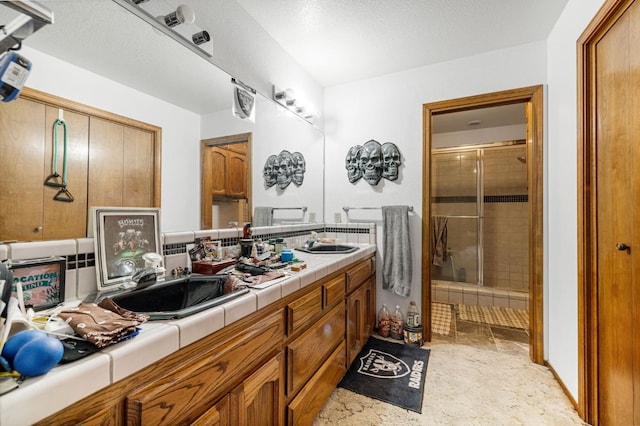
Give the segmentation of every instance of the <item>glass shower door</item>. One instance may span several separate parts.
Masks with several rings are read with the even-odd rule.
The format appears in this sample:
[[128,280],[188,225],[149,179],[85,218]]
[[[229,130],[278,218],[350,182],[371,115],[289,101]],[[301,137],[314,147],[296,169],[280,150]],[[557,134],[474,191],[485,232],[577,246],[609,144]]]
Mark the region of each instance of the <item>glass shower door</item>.
[[446,254],[441,265],[432,264],[432,280],[452,281],[477,285],[482,285],[481,237],[482,195],[482,186],[480,180],[480,172],[482,151],[474,149],[465,151],[457,150],[439,149],[432,152],[432,216],[446,217]]

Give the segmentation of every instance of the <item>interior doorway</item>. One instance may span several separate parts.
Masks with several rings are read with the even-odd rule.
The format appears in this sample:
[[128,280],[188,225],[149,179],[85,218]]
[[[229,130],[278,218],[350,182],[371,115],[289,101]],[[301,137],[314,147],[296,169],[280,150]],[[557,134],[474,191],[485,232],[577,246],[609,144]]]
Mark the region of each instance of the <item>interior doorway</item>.
[[218,229],[233,226],[241,227],[245,223],[251,221],[251,193],[252,189],[251,162],[251,132],[202,140],[200,149],[201,167],[201,229]]
[[423,247],[422,254],[422,301],[423,323],[425,327],[425,338],[431,341],[431,286],[432,264],[431,260],[433,231],[431,222],[432,212],[431,168],[433,141],[433,116],[482,108],[524,103],[527,117],[526,134],[526,162],[528,207],[529,239],[528,255],[529,309],[529,351],[531,360],[539,364],[543,363],[543,221],[542,177],[543,173],[543,89],[541,85],[523,88],[426,104],[423,105],[423,125],[424,131],[423,154],[423,198],[422,215],[423,219],[422,234]]

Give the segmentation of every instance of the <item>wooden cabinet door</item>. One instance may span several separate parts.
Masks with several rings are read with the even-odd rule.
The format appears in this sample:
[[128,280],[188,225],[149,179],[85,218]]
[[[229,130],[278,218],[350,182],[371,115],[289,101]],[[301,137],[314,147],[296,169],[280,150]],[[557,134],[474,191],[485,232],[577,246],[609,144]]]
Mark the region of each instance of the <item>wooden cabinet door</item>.
[[227,162],[227,196],[235,198],[247,198],[247,160],[246,155],[228,151]]
[[371,334],[375,324],[374,289],[373,290],[374,281],[371,277],[367,282],[347,297],[346,303],[347,319],[346,333],[347,351],[347,357],[348,365],[350,365],[356,357]]
[[43,190],[44,170],[45,106],[39,103],[21,99],[17,99],[10,103],[0,103],[0,157],[1,161],[0,172],[0,205],[2,210],[0,214],[0,241],[13,240],[42,240]]
[[266,363],[250,376],[231,393],[232,411],[232,425],[238,425],[276,426],[284,424],[284,404],[283,377],[284,371],[283,354],[281,353]]
[[222,400],[217,403],[196,420],[192,422],[190,426],[230,426],[230,398],[227,394]]
[[227,167],[228,167],[226,150],[215,147],[210,147],[207,154],[208,160],[208,169],[210,174],[207,178],[209,193],[211,195],[218,195],[222,196],[226,195]]

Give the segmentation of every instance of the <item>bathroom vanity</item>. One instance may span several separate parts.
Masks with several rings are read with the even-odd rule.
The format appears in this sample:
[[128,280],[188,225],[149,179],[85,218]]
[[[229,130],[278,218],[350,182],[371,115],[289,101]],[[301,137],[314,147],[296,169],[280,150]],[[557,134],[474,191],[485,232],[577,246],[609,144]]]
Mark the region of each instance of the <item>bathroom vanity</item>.
[[[112,365],[112,383],[41,420],[38,424],[132,424],[188,424],[203,425],[310,424],[324,404],[371,333],[375,324],[375,246],[369,246],[349,255],[307,255],[309,267],[292,290],[287,290],[285,282],[276,285],[283,289],[261,306],[261,294],[269,289],[251,291],[257,306],[254,312],[190,343],[146,366],[119,379]],[[150,348],[136,338],[118,345],[139,345],[135,350],[136,356],[145,357]],[[179,327],[197,316],[173,322]],[[154,322],[157,327],[170,326],[166,323]],[[50,392],[65,392],[59,388]],[[92,380],[90,376],[80,380]]]

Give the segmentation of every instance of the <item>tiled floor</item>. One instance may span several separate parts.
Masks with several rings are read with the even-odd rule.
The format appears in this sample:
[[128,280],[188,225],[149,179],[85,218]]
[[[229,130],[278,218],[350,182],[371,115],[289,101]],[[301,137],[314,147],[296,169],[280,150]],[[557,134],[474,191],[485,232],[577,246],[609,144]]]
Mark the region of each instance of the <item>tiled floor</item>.
[[335,390],[315,420],[314,425],[461,425],[520,425],[543,426],[584,425],[548,368],[530,362],[528,352],[528,332],[523,329],[504,327],[458,320],[453,308],[449,335],[434,335],[432,341],[423,346],[431,350],[426,375],[422,414],[410,411],[339,388]]
[[528,357],[528,343],[529,337],[528,330],[512,327],[507,327],[468,321],[462,321],[457,314],[458,309],[458,305],[449,305],[452,307],[451,312],[451,328],[448,335],[443,335],[433,334],[432,339],[432,343],[455,343],[485,349],[511,353],[515,355]]

